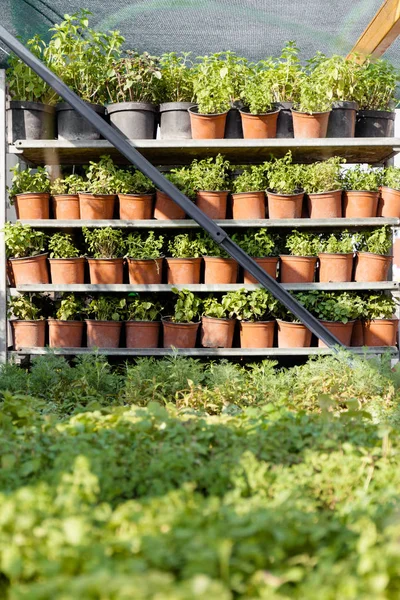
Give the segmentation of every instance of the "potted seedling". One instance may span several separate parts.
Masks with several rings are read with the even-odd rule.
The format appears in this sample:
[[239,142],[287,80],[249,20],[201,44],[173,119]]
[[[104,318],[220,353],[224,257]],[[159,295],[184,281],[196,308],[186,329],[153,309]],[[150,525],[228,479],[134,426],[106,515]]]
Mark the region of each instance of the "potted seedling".
[[273,94],[274,104],[280,111],[278,117],[277,134],[276,138],[294,138],[293,121],[291,109],[293,108],[293,103],[298,101],[300,89],[300,78],[302,70],[301,64],[298,56],[299,51],[294,41],[288,41],[284,47],[279,58],[275,60],[271,59],[267,62],[266,68],[271,69],[271,89]]
[[19,164],[9,169],[13,174],[12,184],[11,188],[7,188],[11,204],[15,204],[17,218],[22,220],[45,219],[49,218],[50,181],[49,176],[45,168],[39,166],[34,173],[31,168],[21,169]]
[[[277,303],[273,313],[276,317],[278,333],[278,348],[285,348],[311,347],[312,332],[293,314],[281,304]],[[313,297],[302,293],[300,301],[299,294],[293,294],[305,307],[308,311],[312,311],[314,298]]]
[[[90,27],[88,18],[91,13],[84,9],[74,14],[65,16],[63,21],[52,28],[53,34],[48,45],[48,63],[51,69],[100,116],[105,117],[106,86],[112,63],[120,53],[121,45],[124,40],[118,31],[100,32]],[[93,140],[100,139],[100,133],[66,102],[61,102],[56,106],[58,138],[69,140]]]
[[352,279],[354,248],[357,238],[358,237],[346,230],[339,234],[330,234],[329,236],[321,238],[318,256],[319,262],[319,282],[350,282]]
[[395,115],[393,108],[396,102],[395,98],[396,90],[399,79],[399,71],[385,59],[376,59],[372,57],[368,57],[363,63],[357,85],[357,98],[360,109],[357,114],[356,129],[355,133],[356,137],[389,137],[393,136]]
[[190,120],[190,116],[188,110],[193,104],[194,91],[193,88],[193,64],[190,57],[191,52],[183,52],[179,54],[175,52],[171,52],[162,54],[160,59],[161,81],[162,92],[161,93],[161,103],[159,108],[160,116],[160,139],[189,139],[192,137]]
[[72,293],[70,294],[63,294],[60,299],[55,301],[56,312],[55,313],[55,318],[48,318],[49,332],[49,347],[66,347],[70,348],[81,347],[84,327],[83,316],[85,310],[84,301]]
[[125,326],[126,334],[126,348],[159,348],[159,337],[161,325],[160,316],[162,309],[162,305],[147,298],[143,298],[132,294],[127,303],[126,310],[126,322]]
[[241,96],[244,106],[240,111],[242,120],[243,134],[244,138],[256,139],[259,138],[275,138],[277,131],[277,122],[280,109],[273,106],[272,77],[273,71],[260,62],[257,69],[245,80],[242,90]]
[[117,173],[117,181],[115,190],[118,194],[119,202],[119,218],[125,220],[136,220],[151,219],[153,215],[153,208],[154,186],[151,180],[144,175],[138,170],[129,169],[125,170],[120,169]]
[[380,175],[379,170],[370,167],[364,168],[359,164],[348,169],[343,173],[344,197],[344,217],[349,218],[361,218],[376,217],[377,213],[379,193]]
[[203,308],[201,334],[201,345],[204,347],[219,348],[231,348],[233,344],[233,338],[236,320],[234,316],[235,297],[235,293],[229,293],[222,296],[221,301],[214,297],[208,297],[203,300]]
[[[279,260],[278,253],[278,236],[268,233],[266,229],[252,230],[248,229],[244,234],[235,234],[234,240],[249,256],[253,257],[259,266],[275,280],[277,276],[277,268]],[[248,271],[244,270],[244,283],[247,284],[257,283],[257,281]]]
[[238,270],[238,264],[235,259],[231,258],[208,234],[204,233],[196,235],[200,251],[204,260],[205,269],[204,270],[204,284],[232,284],[237,282]]
[[302,166],[292,163],[292,155],[290,150],[285,156],[270,163],[268,172],[269,186],[267,193],[269,219],[301,218],[302,212],[304,193],[301,187]]
[[[57,99],[57,95],[48,84],[19,58],[15,54],[11,54],[8,61],[7,78],[8,90],[11,100],[7,109],[11,115],[11,125],[12,141],[24,139],[32,140],[49,139],[55,139],[55,106]],[[38,58],[44,62],[46,55],[46,46],[38,34],[27,42],[28,49]]]
[[109,103],[107,109],[111,124],[129,139],[151,139],[155,138],[157,124],[156,117],[158,100],[160,92],[161,74],[159,58],[145,52],[141,54],[135,51],[127,51],[127,56],[115,60],[112,65],[107,87]]
[[317,257],[319,249],[319,237],[314,234],[294,230],[286,239],[286,248],[291,255],[280,255],[281,265],[280,279],[282,283],[306,283],[314,281],[315,270],[317,261]]
[[383,170],[381,181],[381,192],[378,205],[378,216],[400,218],[400,168],[398,167],[391,166],[384,169]]
[[113,219],[114,211],[116,196],[116,191],[119,180],[119,170],[113,162],[110,156],[102,156],[98,162],[90,162],[89,166],[86,170],[86,190],[79,192],[80,215],[82,220]]
[[84,284],[85,257],[80,256],[79,250],[73,242],[71,235],[66,233],[56,233],[49,238],[48,247],[50,254],[49,259],[51,279],[53,284]]
[[273,347],[274,341],[275,320],[273,316],[277,302],[269,292],[262,288],[249,292],[244,289],[229,293],[229,316],[235,315],[240,322],[240,344],[242,348],[266,348]]
[[90,299],[85,309],[85,314],[91,318],[86,319],[87,333],[87,346],[99,348],[118,348],[119,346],[122,323],[126,309],[126,300],[116,297],[101,295]]
[[51,182],[50,187],[51,195],[52,193],[54,215],[56,219],[71,220],[75,220],[80,219],[79,192],[86,188],[86,183],[83,177],[75,174],[71,174],[65,177],[60,177]]
[[158,284],[162,282],[163,250],[164,237],[160,235],[156,237],[154,231],[150,231],[146,234],[135,232],[128,235],[125,241],[126,252],[125,257],[128,261],[129,277],[130,284]]
[[333,157],[327,160],[303,166],[302,179],[302,187],[307,195],[308,201],[309,218],[319,219],[342,218],[342,191],[341,166],[345,160],[339,157]]
[[33,229],[28,225],[6,223],[4,229],[6,254],[11,266],[12,272],[12,278],[17,286],[25,284],[49,284],[49,277],[47,263],[47,259],[48,253],[45,253],[46,241],[47,237],[44,233]]
[[226,219],[227,200],[229,192],[229,175],[230,163],[222,157],[219,153],[215,158],[209,158],[198,161],[196,158],[190,166],[191,188],[196,191],[196,206],[212,219]]
[[187,290],[180,290],[172,288],[173,293],[178,297],[175,304],[173,316],[167,316],[162,318],[163,332],[163,347],[166,348],[172,347],[177,348],[194,348],[196,345],[197,334],[200,323],[199,319],[202,308],[202,300],[191,292]]
[[179,234],[172,238],[168,242],[168,250],[170,257],[166,258],[167,268],[167,282],[170,284],[196,284],[200,283],[200,272],[202,251],[197,237],[187,233]]
[[331,90],[323,72],[315,68],[312,58],[309,62],[308,68],[304,70],[300,78],[300,92],[298,102],[295,103],[295,107],[292,111],[293,116],[294,138],[325,138],[327,134],[328,123],[332,106]]
[[83,226],[82,231],[88,251],[92,257],[88,259],[90,278],[90,284],[123,284],[123,267],[125,248],[125,242],[122,231],[108,227],[96,229],[89,229]]
[[395,315],[398,303],[393,297],[381,292],[377,294],[372,294],[364,296],[363,317],[363,328],[364,342],[365,346],[396,346],[398,333],[398,320]]
[[[185,218],[186,214],[184,210],[179,206],[166,194],[160,190],[156,189],[156,199],[154,213],[154,218],[158,220],[180,220]],[[164,176],[180,190],[184,194],[190,199],[194,201],[196,194],[192,187],[190,167],[181,167],[173,169]]]
[[265,195],[265,191],[268,186],[268,168],[266,163],[262,165],[255,165],[244,168],[242,172],[232,183],[232,209],[233,219],[238,220],[265,219],[266,214]]
[[10,321],[12,332],[13,342],[13,346],[16,351],[22,348],[39,347],[45,347],[46,322],[42,313],[42,297],[37,294],[22,294],[24,295],[10,297],[7,304],[8,310],[8,318],[14,317],[16,319]]
[[369,232],[365,231],[358,234],[358,241],[354,280],[366,282],[382,281],[386,281],[388,277],[388,272],[392,262],[392,256],[388,255],[392,245],[392,240],[391,229],[388,227],[383,227]]

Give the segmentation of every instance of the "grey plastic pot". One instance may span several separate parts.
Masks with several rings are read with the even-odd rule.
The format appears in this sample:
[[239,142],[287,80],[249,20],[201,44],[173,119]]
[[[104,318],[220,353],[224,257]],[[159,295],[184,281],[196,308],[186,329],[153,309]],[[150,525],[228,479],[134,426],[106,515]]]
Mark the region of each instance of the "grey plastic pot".
[[393,137],[394,133],[394,126],[395,112],[387,111],[362,110],[357,113],[355,133],[355,137]]
[[240,113],[239,108],[233,107],[228,111],[227,115],[225,129],[225,133],[224,137],[227,139],[242,139],[243,135],[242,122]]
[[[97,130],[67,103],[61,103],[56,106],[57,122],[58,139],[65,140],[97,140],[101,137]],[[101,105],[87,103],[95,112],[104,118],[105,116],[105,107]]]
[[171,102],[167,103],[162,103],[159,108],[160,116],[160,139],[191,139],[192,137],[190,117],[188,110],[194,104],[190,102]]
[[10,101],[7,110],[10,119],[9,126],[12,133],[12,141],[25,139],[28,140],[55,139],[55,107],[40,103],[35,102],[15,101]]
[[157,107],[151,103],[143,102],[123,102],[111,104],[107,106],[107,113],[109,116],[110,124],[118,130],[129,139],[155,139],[156,135],[157,121]]
[[343,101],[333,103],[331,112],[329,117],[327,137],[330,138],[352,138],[355,134],[356,118],[358,107],[357,102]]
[[294,138],[293,123],[292,111],[293,103],[291,102],[277,102],[272,105],[277,109],[281,109],[278,116],[277,127],[277,131],[276,138]]

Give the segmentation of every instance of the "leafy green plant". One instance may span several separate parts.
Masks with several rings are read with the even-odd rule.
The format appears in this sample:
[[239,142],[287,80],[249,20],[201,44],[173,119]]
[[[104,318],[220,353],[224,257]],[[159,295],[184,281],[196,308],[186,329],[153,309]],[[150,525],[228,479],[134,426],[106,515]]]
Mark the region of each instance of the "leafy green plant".
[[363,303],[361,297],[355,293],[343,292],[344,293],[326,292],[320,292],[313,291],[306,293],[299,293],[296,298],[306,306],[309,311],[317,318],[324,321],[329,321],[346,323],[359,318],[363,312]]
[[193,322],[194,319],[198,319],[201,313],[202,305],[202,299],[186,289],[180,290],[176,288],[172,288],[172,292],[178,296],[178,297],[175,303],[174,314],[171,318],[172,321],[178,323],[186,323]]
[[358,237],[346,230],[339,234],[331,234],[327,237],[322,237],[320,240],[320,247],[319,251],[322,253],[330,253],[334,254],[339,253],[350,253],[354,252]]
[[28,225],[23,225],[18,222],[14,224],[10,223],[6,223],[4,227],[6,252],[7,258],[21,258],[35,256],[44,252],[45,251],[47,236],[42,232],[33,229]]
[[342,173],[344,189],[351,191],[378,191],[380,183],[380,171],[371,167],[364,168],[358,164],[353,167],[347,169]]
[[119,184],[120,178],[120,171],[109,156],[106,155],[101,157],[98,162],[91,161],[89,165],[86,169],[87,185],[87,189],[84,191],[99,195],[106,195],[115,194]]
[[203,315],[208,317],[219,318],[234,318],[235,314],[235,309],[237,305],[237,301],[236,292],[229,292],[221,296],[223,297],[219,300],[215,297],[211,296],[203,299]]
[[216,243],[208,234],[204,232],[205,233],[196,233],[196,239],[202,256],[216,257],[229,258],[231,257],[225,252],[223,248]]
[[381,185],[397,190],[400,190],[400,168],[398,167],[391,166],[384,169],[382,174]]
[[392,295],[386,295],[383,291],[383,293],[368,294],[363,297],[363,304],[362,317],[364,320],[385,319],[391,319],[395,314],[398,306],[398,302]]
[[147,235],[139,233],[130,233],[125,240],[125,244],[126,252],[125,257],[137,259],[155,259],[159,258],[163,255],[162,250],[163,249],[164,237],[161,235],[156,238],[154,231],[149,231]]
[[59,320],[66,321],[71,321],[81,320],[85,311],[85,306],[83,300],[74,294],[72,293],[70,294],[63,294],[60,299],[55,300],[55,307],[56,309],[55,318]]
[[222,299],[222,305],[227,307],[226,309],[231,317],[235,315],[237,319],[249,321],[264,321],[273,319],[278,302],[269,292],[262,288],[255,290],[251,292],[247,291],[244,288],[234,292],[230,292],[229,296],[226,300]]
[[358,234],[358,250],[361,252],[368,252],[383,255],[387,255],[391,249],[392,245],[392,238],[391,229],[388,227],[384,227],[370,231],[363,231]]
[[318,235],[313,234],[305,232],[301,232],[293,230],[292,234],[288,235],[286,239],[286,247],[289,252],[291,256],[317,256],[319,251],[320,240]]
[[96,229],[90,229],[86,227],[82,227],[82,231],[88,251],[93,258],[101,258],[106,259],[119,258],[123,256],[125,251],[125,242],[122,231],[111,227],[100,228]]
[[327,160],[306,165],[303,165],[303,168],[301,176],[301,183],[302,187],[306,193],[320,193],[342,189],[341,166],[345,160],[339,157],[333,157]]
[[116,183],[115,190],[117,193],[130,194],[148,194],[154,192],[155,187],[151,180],[138,170],[128,170],[118,169],[116,175]]
[[110,296],[99,295],[89,300],[89,301],[85,308],[86,315],[91,319],[102,321],[119,321],[123,319],[126,311],[126,299]]
[[251,114],[264,114],[273,110],[273,104],[274,98],[271,82],[273,71],[268,69],[261,69],[259,68],[246,79],[242,88],[241,96],[244,106],[248,109]]
[[[301,321],[282,304],[277,302],[276,306],[274,310],[274,315],[276,318],[287,322],[300,323]],[[309,312],[312,312],[314,308],[315,297],[308,292],[301,292],[293,294],[294,298],[298,300]]]
[[71,174],[65,177],[60,177],[56,179],[50,183],[50,191],[52,195],[74,195],[85,190],[87,186],[85,179],[81,175]]
[[298,56],[299,50],[294,41],[288,41],[282,50],[280,57],[276,60],[272,59],[263,64],[264,67],[272,70],[271,77],[271,89],[275,102],[296,102],[299,96],[300,86],[301,64]]
[[201,160],[200,161],[196,159],[191,163],[190,170],[191,186],[193,190],[220,191],[224,191],[229,189],[229,174],[230,164],[220,153],[214,158],[209,158]]
[[8,314],[7,314],[8,318],[14,317],[18,320],[26,321],[31,320],[35,321],[44,319],[42,312],[42,297],[38,294],[22,294],[22,295],[10,297],[7,303]]
[[232,183],[232,189],[233,193],[253,192],[266,190],[268,186],[268,178],[269,164],[265,163],[261,165],[255,165],[244,167],[242,173],[235,178]]
[[154,302],[149,298],[142,298],[137,296],[133,298],[129,298],[126,307],[126,313],[125,318],[129,321],[153,321],[158,320],[163,309],[161,302]]
[[392,110],[392,104],[395,100],[396,87],[399,80],[399,71],[390,62],[385,59],[375,59],[369,56],[363,63],[359,74],[356,89],[356,99],[359,105],[359,110]]
[[80,256],[80,253],[78,249],[74,244],[71,235],[66,233],[56,233],[49,238],[48,246],[50,253],[50,258],[61,259],[72,258]]
[[196,198],[196,191],[193,187],[191,171],[190,167],[182,167],[173,169],[168,173],[165,173],[165,177],[172,183],[184,194],[190,199],[193,200]]
[[346,58],[339,55],[334,55],[329,58],[319,52],[310,62],[313,68],[312,75],[313,79],[318,79],[320,78],[326,82],[328,99],[332,102],[343,101],[357,101],[358,97],[358,88],[362,67],[354,57]]
[[243,234],[235,234],[233,237],[234,241],[250,256],[259,258],[262,257],[275,256],[279,255],[278,246],[280,239],[276,234],[270,234],[264,227],[263,229],[255,230],[249,229]]
[[202,256],[203,249],[199,242],[198,237],[187,233],[183,234],[178,234],[173,238],[168,241],[168,251],[171,257],[176,258],[197,258]]
[[308,68],[304,69],[300,78],[300,88],[299,99],[295,103],[295,109],[301,112],[311,114],[321,112],[331,111],[332,106],[332,93],[329,82],[325,77],[324,72],[314,66],[315,64],[312,58],[308,65]]
[[13,175],[11,188],[7,187],[7,189],[10,199],[11,204],[14,204],[15,196],[18,194],[33,192],[38,193],[49,193],[50,189],[50,181],[48,173],[44,167],[38,167],[34,173],[32,168],[21,169],[19,163],[10,169]]
[[235,87],[232,76],[232,65],[235,66],[235,61],[227,65],[224,59],[224,53],[218,53],[208,56],[198,57],[199,63],[194,67],[193,82],[193,86],[195,99],[198,106],[198,112],[201,114],[216,114],[225,112],[230,108],[231,102],[235,97]]
[[161,92],[161,81],[162,77],[160,59],[144,51],[141,55],[136,51],[128,50],[126,57],[116,59],[113,62],[108,73],[107,86],[108,101],[112,103],[129,102],[152,102],[157,103]]
[[280,159],[276,159],[270,163],[268,175],[269,179],[269,189],[273,192],[279,194],[287,194],[289,195],[301,192],[302,166],[297,164],[292,164],[292,155],[289,150],[286,155]]
[[162,77],[161,84],[162,89],[161,102],[191,102],[194,96],[193,83],[193,65],[190,52],[183,52],[179,54],[175,52],[161,54],[160,60],[160,68]]

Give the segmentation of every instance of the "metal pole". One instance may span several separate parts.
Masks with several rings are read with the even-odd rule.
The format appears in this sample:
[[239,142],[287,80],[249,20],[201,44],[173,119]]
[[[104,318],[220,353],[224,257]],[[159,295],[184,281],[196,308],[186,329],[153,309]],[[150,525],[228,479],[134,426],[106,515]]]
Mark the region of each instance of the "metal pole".
[[6,220],[6,83],[5,70],[0,70],[0,250],[0,325],[0,364],[4,364],[7,359],[7,296],[6,273],[6,257],[4,233],[4,227]]
[[271,277],[251,258],[230,239],[224,230],[208,217],[170,182],[146,159],[135,149],[132,143],[123,136],[120,132],[109,125],[86,104],[72,91],[48,68],[2,26],[0,26],[0,38],[12,51],[41,77],[55,91],[94,127],[106,139],[124,156],[142,172],[153,181],[156,186],[165,193],[207,232],[212,238],[216,242],[245,269],[250,272],[263,287],[269,291],[319,338],[329,347],[336,351],[335,347],[344,345],[298,302]]

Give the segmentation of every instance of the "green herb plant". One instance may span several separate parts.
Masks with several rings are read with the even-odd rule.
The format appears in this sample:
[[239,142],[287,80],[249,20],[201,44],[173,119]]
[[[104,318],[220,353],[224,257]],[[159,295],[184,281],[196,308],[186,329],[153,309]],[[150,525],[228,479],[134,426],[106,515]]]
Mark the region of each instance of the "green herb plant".
[[229,67],[224,60],[224,53],[218,53],[208,56],[198,57],[199,62],[195,65],[193,79],[194,96],[198,107],[199,114],[219,114],[228,111],[235,96],[235,87]]
[[156,237],[154,231],[150,231],[146,234],[148,235],[135,232],[128,235],[125,240],[125,244],[126,252],[125,257],[137,259],[156,259],[163,256],[163,251],[164,237],[161,235]]
[[365,169],[359,164],[345,170],[342,175],[344,188],[349,191],[378,191],[380,183],[380,177],[381,179],[380,171],[369,166]]
[[230,258],[230,256],[225,252],[223,248],[216,243],[208,234],[204,232],[205,233],[197,233],[196,237],[201,254],[203,256],[213,257]]
[[33,229],[28,225],[24,225],[18,222],[14,224],[10,223],[6,223],[4,227],[6,252],[7,258],[21,258],[39,255],[45,251],[47,236],[42,232]]
[[41,307],[42,297],[37,294],[20,294],[22,295],[10,297],[7,303],[8,314],[7,314],[8,318],[14,317],[18,320],[27,321],[33,321],[42,320],[45,318],[41,313]]
[[101,321],[119,321],[123,319],[126,311],[126,299],[110,296],[99,295],[89,300],[85,308],[85,312],[88,318]]
[[98,162],[91,161],[89,165],[86,169],[87,185],[87,192],[98,195],[109,195],[115,194],[120,180],[120,171],[109,156],[106,155],[101,157]]
[[321,237],[320,241],[320,245],[319,252],[324,253],[338,254],[342,253],[346,254],[354,252],[358,237],[346,230],[338,234],[331,234],[326,237]]
[[231,316],[235,315],[238,320],[243,320],[252,322],[259,321],[267,321],[273,319],[278,303],[276,299],[266,290],[262,288],[250,292],[243,289],[230,293],[227,300],[222,299],[222,306],[226,304],[229,315]]
[[358,234],[358,251],[382,255],[387,255],[391,249],[392,245],[392,240],[391,229],[388,227],[384,227],[370,231],[363,231]]
[[358,294],[346,292],[341,293],[329,292],[320,292],[312,291],[307,293],[298,293],[297,298],[314,316],[320,320],[345,323],[357,319],[362,315],[363,309],[363,302]]
[[109,70],[108,75],[107,87],[108,101],[112,103],[131,102],[141,102],[158,103],[161,91],[162,81],[162,77],[160,59],[145,52],[140,54],[136,51],[127,50],[127,57],[119,58],[114,60]]
[[312,163],[308,165],[303,165],[301,180],[302,187],[306,193],[320,193],[342,189],[341,166],[345,160],[339,157],[333,157],[324,161]]
[[239,193],[263,191],[267,189],[268,185],[268,178],[269,164],[265,163],[262,165],[255,165],[244,167],[243,171],[232,181],[232,193]]
[[363,305],[362,318],[367,321],[377,319],[391,319],[395,314],[398,306],[398,302],[392,295],[386,295],[383,291],[383,293],[368,294],[363,297]]
[[395,100],[396,87],[399,80],[399,70],[394,67],[390,62],[385,59],[375,59],[369,56],[363,63],[358,79],[356,89],[356,99],[359,105],[359,110],[378,110],[389,111],[393,110],[393,104]]
[[9,170],[13,173],[12,186],[7,188],[11,204],[13,204],[17,194],[30,193],[30,192],[39,193],[50,193],[50,181],[48,173],[44,167],[38,167],[34,173],[32,168],[21,169],[19,164],[16,165]]
[[279,238],[276,234],[271,234],[264,228],[257,230],[248,229],[244,234],[235,234],[233,237],[234,241],[250,256],[258,258],[272,256],[278,256],[279,252],[278,250]]
[[193,101],[194,94],[193,85],[193,65],[190,52],[183,52],[179,54],[175,52],[163,53],[160,59],[161,83],[162,93],[161,102],[189,102]]
[[318,235],[313,234],[305,232],[301,232],[294,230],[286,239],[286,247],[289,252],[291,256],[317,256],[319,251],[320,244],[320,240]]
[[383,170],[381,182],[382,185],[395,190],[400,190],[400,168],[398,167],[390,166]]
[[271,59],[265,63],[264,67],[272,70],[271,75],[271,89],[273,96],[274,102],[295,102],[299,99],[300,85],[300,78],[302,70],[299,58],[299,49],[294,41],[288,41],[282,50],[280,57],[276,60]]
[[135,298],[129,298],[126,307],[126,320],[131,321],[154,321],[159,320],[163,308],[162,304],[158,302],[154,302],[149,298],[133,297]]
[[210,296],[203,299],[203,316],[214,318],[218,318],[222,319],[229,318],[234,318],[236,302],[234,292],[230,292],[223,295],[220,300],[214,296]]
[[327,97],[331,102],[346,101],[357,101],[358,97],[358,87],[362,68],[358,61],[354,57],[346,58],[339,55],[334,55],[329,58],[319,52],[316,57],[309,62],[313,66],[312,75],[313,80],[320,79],[325,81],[327,89]]
[[111,227],[100,228],[96,229],[90,229],[83,226],[82,231],[88,251],[93,258],[108,259],[119,258],[123,256],[125,252],[125,242],[122,231]]
[[241,91],[241,98],[245,107],[246,107],[251,114],[264,114],[270,112],[274,109],[273,104],[274,99],[271,82],[271,77],[272,71],[268,69],[259,69],[246,79]]
[[125,194],[150,194],[154,192],[155,187],[151,180],[138,170],[129,170],[118,169],[115,176],[116,183],[115,184],[115,192]]
[[300,88],[299,98],[295,105],[295,109],[300,112],[309,114],[330,111],[332,107],[332,92],[323,71],[315,67],[315,61],[311,59],[299,78]]
[[168,252],[172,258],[198,258],[202,256],[203,247],[200,245],[198,237],[187,233],[179,234],[174,237],[168,241]]
[[171,170],[170,172],[164,174],[164,176],[180,190],[184,194],[190,199],[193,200],[196,198],[196,191],[193,187],[191,168],[187,167],[180,167]]
[[301,192],[302,169],[301,165],[292,163],[292,155],[290,150],[285,156],[279,159],[276,159],[270,163],[268,174],[269,180],[269,190],[278,194],[289,195]]
[[74,174],[69,175],[64,177],[60,177],[56,179],[50,183],[50,191],[52,195],[75,195],[83,191],[88,187],[85,180],[82,176]]
[[176,288],[172,288],[172,292],[177,295],[177,299],[175,303],[174,314],[171,318],[172,321],[178,323],[188,323],[192,322],[200,317],[202,308],[202,299],[186,289],[180,290]]
[[190,170],[191,185],[192,189],[196,191],[200,190],[211,191],[225,191],[229,189],[229,176],[230,164],[220,153],[214,158],[209,158],[201,160],[200,161],[196,159],[191,163]]
[[48,247],[50,254],[50,258],[59,259],[63,259],[79,257],[80,255],[79,249],[74,245],[71,235],[66,233],[56,233],[49,238]]
[[61,298],[55,301],[55,305],[56,309],[55,318],[62,321],[73,321],[82,320],[83,316],[85,312],[85,308],[84,301],[79,297],[72,293],[70,294],[63,294]]

